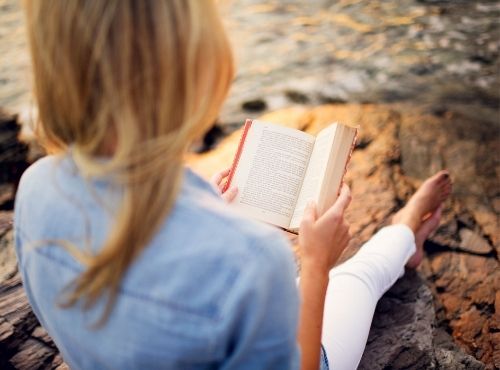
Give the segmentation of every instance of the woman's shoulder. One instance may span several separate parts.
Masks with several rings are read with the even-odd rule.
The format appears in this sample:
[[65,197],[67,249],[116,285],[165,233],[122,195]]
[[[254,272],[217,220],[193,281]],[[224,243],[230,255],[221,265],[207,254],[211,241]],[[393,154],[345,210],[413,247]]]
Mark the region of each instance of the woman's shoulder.
[[28,188],[36,185],[38,187],[43,186],[44,182],[43,180],[47,179],[48,175],[53,172],[57,165],[61,163],[63,157],[59,155],[47,155],[37,160],[28,167],[21,177],[19,185],[20,192],[21,191],[26,188]]
[[54,177],[57,168],[62,159],[61,156],[50,155],[39,159],[28,167],[21,177],[19,183],[16,194],[15,207],[15,221],[19,222],[20,216],[20,210],[24,208],[30,208],[24,212],[25,215],[33,213],[33,207],[40,205],[49,198],[52,198],[53,190],[53,186],[51,186],[51,181]]

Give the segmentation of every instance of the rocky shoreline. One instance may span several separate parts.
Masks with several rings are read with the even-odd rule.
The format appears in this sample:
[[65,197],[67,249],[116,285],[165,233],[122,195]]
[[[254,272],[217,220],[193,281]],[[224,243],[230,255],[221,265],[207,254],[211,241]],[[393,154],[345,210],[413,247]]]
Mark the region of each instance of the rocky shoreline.
[[[498,319],[500,276],[497,231],[488,221],[494,214],[478,217],[468,207],[468,198],[459,193],[454,193],[444,210],[443,224],[425,245],[427,256],[418,273],[409,272],[385,295],[378,305],[364,357],[360,365],[361,369],[491,369],[499,366],[499,343],[500,323]],[[404,132],[411,129],[415,138],[428,135],[430,127],[434,127],[433,136],[439,136],[446,128],[445,124],[413,127],[411,123],[416,115],[429,122],[433,116],[404,105],[380,105],[336,104],[312,108],[294,107],[265,115],[261,119],[278,122],[313,133],[317,132],[334,118],[346,122],[356,122],[361,125],[359,145],[353,154],[347,177],[354,199],[347,215],[352,227],[353,239],[343,259],[349,258],[376,230],[385,225],[415,189],[420,180],[407,174],[405,168]],[[56,349],[31,312],[24,296],[12,248],[11,211],[3,211],[0,226],[0,263],[3,272],[0,285],[0,348],[3,355],[0,361],[1,368],[31,368],[50,369],[64,365]],[[188,164],[203,175],[207,176],[231,162],[240,135],[238,131],[221,141],[216,149],[202,154],[190,154]],[[433,162],[433,156],[447,152],[443,148],[429,148],[429,160]],[[461,172],[451,169],[456,184],[463,180]],[[445,153],[442,160],[447,161]]]
[[[242,0],[237,2],[221,1],[221,8],[235,49],[238,71],[232,89],[215,127],[205,139],[205,146],[188,158],[189,165],[207,176],[231,162],[239,137],[239,128],[246,117],[267,119],[314,133],[331,121],[350,122],[361,125],[361,136],[348,171],[348,180],[355,197],[348,214],[354,238],[344,258],[348,257],[379,228],[386,224],[424,178],[444,167],[451,171],[455,185],[454,192],[444,211],[443,224],[425,245],[427,255],[418,272],[405,275],[384,297],[378,307],[360,369],[500,369],[500,191],[500,109],[500,4],[493,0],[408,0],[379,2],[355,0]],[[64,369],[65,365],[49,337],[39,325],[27,303],[18,274],[12,244],[12,214],[13,198],[20,173],[41,153],[17,141],[19,127],[13,115],[0,113],[0,369]],[[0,106],[19,115],[22,122],[32,119],[29,89],[29,66],[22,15],[18,0],[0,0]]]

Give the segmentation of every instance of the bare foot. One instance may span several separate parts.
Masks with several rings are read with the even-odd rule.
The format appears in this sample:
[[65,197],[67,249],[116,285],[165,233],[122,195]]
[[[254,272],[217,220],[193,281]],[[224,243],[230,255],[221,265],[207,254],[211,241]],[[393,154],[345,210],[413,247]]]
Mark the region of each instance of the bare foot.
[[393,223],[402,223],[407,224],[416,234],[419,229],[423,221],[429,217],[441,204],[450,194],[452,186],[450,177],[448,171],[441,171],[427,179],[410,199],[406,206],[396,213],[393,218]]
[[417,251],[409,260],[407,266],[413,268],[417,267],[420,263],[423,257],[423,244],[428,235],[436,229],[439,223],[441,215],[441,203],[450,195],[452,188],[452,183],[448,171],[441,171],[426,180],[411,198],[405,207],[395,214],[392,224],[403,223],[410,227],[414,231]]
[[424,256],[423,245],[428,236],[438,227],[440,221],[442,210],[440,205],[437,210],[427,219],[423,222],[421,226],[415,234],[416,251],[412,257],[408,260],[406,266],[410,268],[415,268],[419,266]]

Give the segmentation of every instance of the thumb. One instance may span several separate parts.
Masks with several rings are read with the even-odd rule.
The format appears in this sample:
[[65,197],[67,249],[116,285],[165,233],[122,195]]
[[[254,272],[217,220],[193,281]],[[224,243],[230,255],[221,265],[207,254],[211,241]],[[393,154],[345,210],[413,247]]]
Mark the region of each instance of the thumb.
[[235,198],[238,192],[238,188],[237,187],[234,187],[230,188],[220,196],[228,203],[232,202]]
[[314,201],[309,201],[306,206],[304,210],[302,219],[301,223],[304,224],[304,223],[311,224],[315,222],[317,217],[317,214],[316,205]]
[[350,189],[347,184],[343,183],[339,196],[331,208],[332,211],[336,213],[343,214],[343,213],[350,203],[351,201],[351,194]]

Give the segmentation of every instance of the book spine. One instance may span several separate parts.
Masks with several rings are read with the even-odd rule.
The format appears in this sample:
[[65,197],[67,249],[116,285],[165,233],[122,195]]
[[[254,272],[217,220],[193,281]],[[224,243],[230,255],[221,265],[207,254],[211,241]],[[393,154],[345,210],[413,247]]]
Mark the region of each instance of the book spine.
[[223,188],[222,193],[226,192],[229,188],[238,164],[245,142],[247,135],[248,132],[254,120],[248,119],[245,122],[242,135],[240,139],[237,151],[233,161],[229,175],[227,179],[226,183]]
[[347,160],[345,164],[344,172],[342,176],[341,183],[339,184],[341,184],[338,190],[337,197],[338,195],[339,197],[342,186],[345,177],[347,172],[347,168],[352,156],[352,154],[356,144],[358,135],[358,129],[356,129],[352,144],[350,150]]

